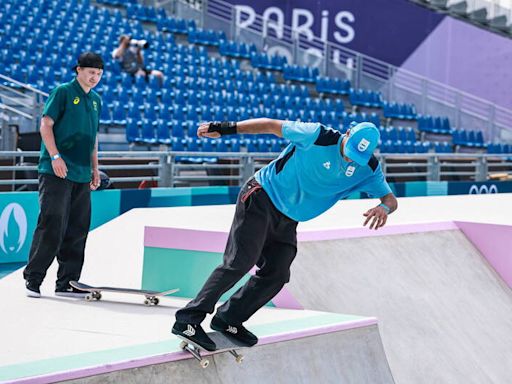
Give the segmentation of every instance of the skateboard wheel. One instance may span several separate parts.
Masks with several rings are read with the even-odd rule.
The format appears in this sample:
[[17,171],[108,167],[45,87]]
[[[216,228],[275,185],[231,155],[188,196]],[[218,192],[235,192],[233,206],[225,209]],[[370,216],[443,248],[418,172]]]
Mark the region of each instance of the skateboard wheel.
[[181,341],[180,345],[180,349],[185,350],[185,349],[188,344],[187,342],[183,341]]
[[92,301],[94,299],[91,294],[87,294],[85,297],[85,300],[88,301]]
[[97,293],[95,297],[96,300],[100,300],[102,297],[101,293]]
[[242,355],[238,355],[235,359],[238,364],[241,364],[243,361],[244,360],[244,356]]
[[209,365],[209,360],[205,359],[204,359],[200,361],[200,364],[203,369],[207,368]]
[[149,299],[146,299],[145,298],[144,303],[146,306],[150,306],[151,304],[151,303]]
[[158,298],[154,298],[153,300],[153,304],[156,305],[160,304],[159,303],[159,299]]

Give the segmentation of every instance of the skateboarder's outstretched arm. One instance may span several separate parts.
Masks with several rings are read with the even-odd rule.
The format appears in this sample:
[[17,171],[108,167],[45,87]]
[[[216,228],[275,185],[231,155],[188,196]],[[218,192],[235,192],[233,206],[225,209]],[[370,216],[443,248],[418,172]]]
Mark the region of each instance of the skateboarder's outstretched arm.
[[285,121],[266,118],[256,118],[241,121],[239,122],[212,122],[202,123],[198,128],[197,133],[198,137],[218,138],[222,135],[229,134],[234,134],[238,133],[243,134],[273,134],[279,137],[282,137],[282,125]]

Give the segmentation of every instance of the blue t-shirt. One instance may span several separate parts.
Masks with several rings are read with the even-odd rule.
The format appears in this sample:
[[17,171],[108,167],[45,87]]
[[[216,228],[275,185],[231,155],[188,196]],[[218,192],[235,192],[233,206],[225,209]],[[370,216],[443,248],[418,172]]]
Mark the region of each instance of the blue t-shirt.
[[307,221],[321,214],[335,204],[338,200],[343,199],[356,192],[365,192],[373,197],[379,198],[392,192],[385,179],[378,161],[373,155],[367,166],[361,166],[354,162],[348,162],[343,159],[340,149],[341,143],[344,136],[340,132],[317,123],[307,123],[286,121],[282,127],[283,137],[291,142],[276,159],[256,173],[255,178],[267,193],[277,209],[287,216],[297,221]]

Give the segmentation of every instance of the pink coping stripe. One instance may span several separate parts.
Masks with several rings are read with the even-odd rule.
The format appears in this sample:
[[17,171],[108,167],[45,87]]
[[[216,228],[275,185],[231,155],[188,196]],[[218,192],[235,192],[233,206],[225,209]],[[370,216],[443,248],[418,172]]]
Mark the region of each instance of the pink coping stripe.
[[144,247],[169,248],[196,251],[214,252],[223,253],[228,239],[228,233],[216,231],[209,231],[179,228],[159,227],[154,227],[146,226],[144,230]]
[[[151,365],[165,363],[194,358],[186,352],[179,351],[164,354],[151,356],[92,367],[78,369],[65,372],[61,372],[29,378],[25,378],[9,381],[4,383],[21,384],[45,384],[76,379],[119,371],[129,369],[138,368]],[[360,328],[377,324],[377,319],[372,317],[359,320],[354,320],[342,323],[297,331],[272,335],[260,338],[258,345],[264,345],[296,339],[312,336],[325,334],[352,329]],[[203,356],[208,356],[214,353],[204,353]]]
[[[152,227],[146,226],[144,234],[144,246],[150,247],[179,249],[196,251],[215,252],[223,252],[227,241],[228,233],[224,232],[174,228]],[[364,227],[358,228],[346,228],[322,230],[298,231],[298,241],[317,241],[350,238],[382,236],[400,234],[459,229],[455,223],[451,222],[419,223],[415,224],[393,225],[387,226],[376,231]]]

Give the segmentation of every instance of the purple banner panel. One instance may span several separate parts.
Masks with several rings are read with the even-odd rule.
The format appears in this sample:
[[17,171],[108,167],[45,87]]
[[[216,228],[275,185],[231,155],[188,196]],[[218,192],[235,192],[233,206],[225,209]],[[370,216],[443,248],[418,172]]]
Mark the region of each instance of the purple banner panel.
[[269,21],[268,36],[281,38],[283,25],[287,25],[309,41],[315,36],[324,41],[331,41],[392,64],[399,66],[437,26],[445,16],[431,11],[406,0],[349,0],[339,1],[319,0],[315,1],[303,0],[261,0],[256,2],[251,0],[227,0],[232,4],[237,6],[237,21],[239,26],[249,26],[255,23],[255,15],[262,15],[263,19]]
[[512,74],[511,70],[512,56],[512,40],[464,22],[448,17],[439,26],[418,48],[401,67],[429,78],[459,89],[507,108],[512,108]]

